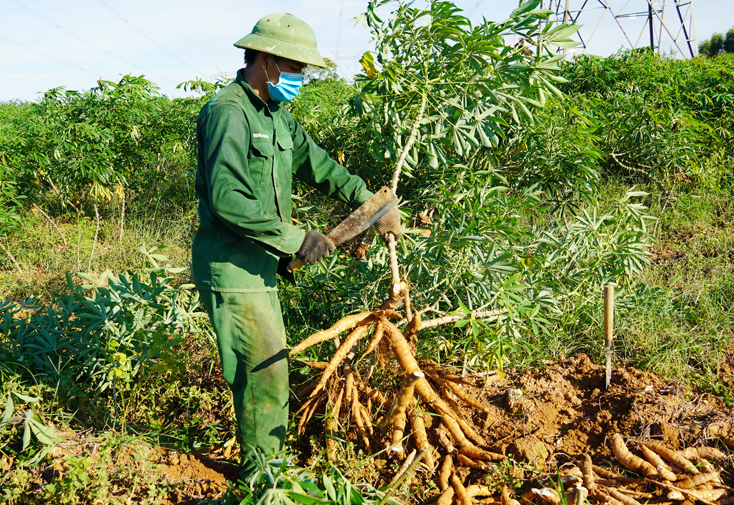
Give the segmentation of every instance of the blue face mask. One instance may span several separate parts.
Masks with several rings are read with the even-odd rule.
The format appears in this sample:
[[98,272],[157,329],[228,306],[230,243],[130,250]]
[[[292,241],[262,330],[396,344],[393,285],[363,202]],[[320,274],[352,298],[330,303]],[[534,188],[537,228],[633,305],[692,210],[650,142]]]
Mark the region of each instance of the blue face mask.
[[279,81],[275,85],[271,83],[266,70],[265,72],[268,79],[268,88],[271,99],[283,102],[288,102],[295,98],[303,84],[303,75],[299,73],[281,72],[276,62],[276,67],[280,73]]

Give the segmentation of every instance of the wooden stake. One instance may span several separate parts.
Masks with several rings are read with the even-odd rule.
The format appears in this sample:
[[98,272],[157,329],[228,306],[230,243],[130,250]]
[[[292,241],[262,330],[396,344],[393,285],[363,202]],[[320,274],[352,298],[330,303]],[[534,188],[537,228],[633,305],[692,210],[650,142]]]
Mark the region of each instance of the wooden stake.
[[614,285],[611,284],[604,287],[604,334],[605,342],[606,364],[606,371],[605,386],[607,390],[611,382],[611,349],[613,338],[613,324],[614,302]]

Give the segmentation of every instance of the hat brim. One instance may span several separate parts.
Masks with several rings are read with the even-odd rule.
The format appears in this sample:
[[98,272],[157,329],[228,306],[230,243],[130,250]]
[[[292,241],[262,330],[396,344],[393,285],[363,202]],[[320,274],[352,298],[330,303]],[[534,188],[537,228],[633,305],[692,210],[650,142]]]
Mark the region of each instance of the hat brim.
[[311,48],[286,42],[258,34],[251,33],[234,43],[234,46],[245,49],[251,49],[290,59],[296,61],[324,68],[326,67],[324,60],[316,48]]

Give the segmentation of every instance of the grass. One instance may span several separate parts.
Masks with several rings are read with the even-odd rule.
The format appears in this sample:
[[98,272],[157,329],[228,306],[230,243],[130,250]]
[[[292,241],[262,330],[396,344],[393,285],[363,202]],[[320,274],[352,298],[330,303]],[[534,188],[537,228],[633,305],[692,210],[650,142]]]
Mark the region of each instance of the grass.
[[694,384],[721,396],[731,405],[734,393],[718,386],[716,378],[721,364],[730,359],[731,341],[734,336],[734,246],[734,229],[729,225],[734,217],[734,204],[728,190],[720,193],[681,194],[671,210],[663,215],[659,230],[657,247],[653,253],[653,262],[644,279],[650,285],[660,287],[660,294],[650,298],[645,305],[637,306],[618,327],[626,350],[621,358],[641,368],[649,369],[666,377]]
[[54,219],[55,227],[37,209],[32,209],[19,230],[10,234],[4,243],[19,264],[23,272],[18,272],[5,254],[0,255],[0,298],[24,299],[32,295],[47,301],[53,293],[65,286],[65,272],[85,272],[95,276],[107,270],[117,273],[127,271],[138,272],[147,267],[145,257],[137,251],[142,244],[150,246],[161,244],[167,245],[165,252],[173,266],[187,266],[190,261],[190,245],[195,229],[196,211],[182,212],[176,216],[147,217],[132,215],[125,220],[122,240],[120,240],[120,228],[119,209],[103,209],[105,217],[101,220],[97,243],[94,245],[95,221],[87,216],[68,213],[61,217]]

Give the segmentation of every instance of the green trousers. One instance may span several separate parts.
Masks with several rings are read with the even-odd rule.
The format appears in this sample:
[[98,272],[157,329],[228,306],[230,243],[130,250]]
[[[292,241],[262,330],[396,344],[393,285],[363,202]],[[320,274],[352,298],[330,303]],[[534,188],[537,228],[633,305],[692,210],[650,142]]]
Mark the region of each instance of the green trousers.
[[240,442],[245,465],[253,446],[266,454],[278,453],[282,449],[287,427],[289,390],[286,339],[280,304],[276,291],[248,293],[237,293],[201,291],[200,295],[217,336],[223,375],[232,392]]

